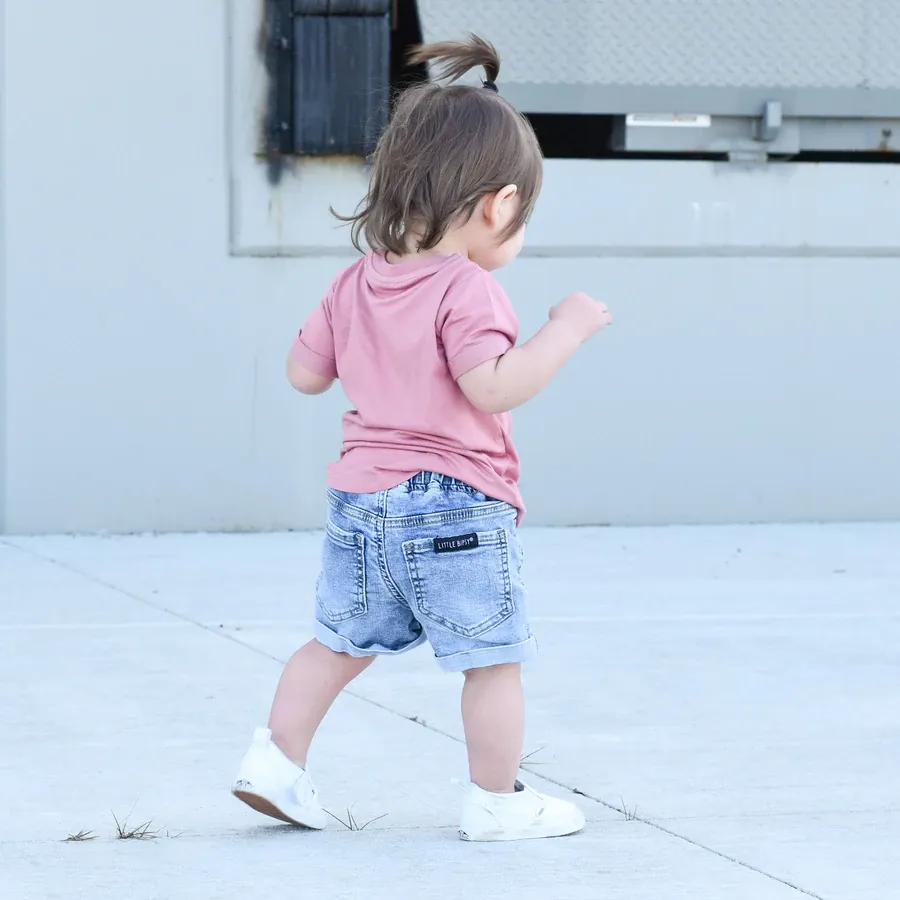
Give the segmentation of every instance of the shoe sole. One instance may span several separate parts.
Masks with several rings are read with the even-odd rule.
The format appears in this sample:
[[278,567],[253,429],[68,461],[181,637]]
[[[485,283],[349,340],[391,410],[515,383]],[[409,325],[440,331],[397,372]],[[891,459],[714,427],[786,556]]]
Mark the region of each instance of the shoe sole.
[[232,795],[259,813],[291,825],[312,830],[322,830],[322,826],[311,825],[305,822],[290,817],[268,800],[260,795],[243,790],[232,790]]
[[467,842],[504,842],[558,838],[571,836],[580,833],[586,827],[582,825],[569,831],[561,832],[556,832],[545,834],[521,832],[495,832],[479,836],[471,836],[460,828],[459,833],[460,839]]

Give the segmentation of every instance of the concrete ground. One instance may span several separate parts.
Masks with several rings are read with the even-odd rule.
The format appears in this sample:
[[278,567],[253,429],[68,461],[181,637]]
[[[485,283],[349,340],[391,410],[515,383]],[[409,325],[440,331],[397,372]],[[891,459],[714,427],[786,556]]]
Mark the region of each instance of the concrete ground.
[[[459,792],[449,779],[466,774],[457,705],[459,678],[441,674],[425,650],[374,666],[336,706],[315,749],[312,765],[329,810],[362,823],[383,815],[360,834],[335,822],[325,833],[306,833],[269,823],[232,799],[227,788],[254,725],[263,722],[281,662],[306,638],[319,546],[316,535],[261,535],[0,539],[0,894],[5,900],[287,898],[465,898],[675,900],[789,900],[804,897],[892,900],[900,889],[900,525],[620,530],[524,530],[533,619],[543,654],[528,670],[529,719],[527,777],[541,789],[577,795],[590,823],[582,836],[527,844],[467,845],[455,838]],[[154,840],[116,840],[113,813],[132,827],[149,821]],[[83,829],[95,840],[62,842]]]

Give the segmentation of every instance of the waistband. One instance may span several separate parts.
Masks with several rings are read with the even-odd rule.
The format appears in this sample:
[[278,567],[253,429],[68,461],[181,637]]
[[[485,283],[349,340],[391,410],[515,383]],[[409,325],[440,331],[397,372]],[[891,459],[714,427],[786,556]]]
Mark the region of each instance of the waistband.
[[429,471],[424,471],[418,473],[403,483],[402,487],[410,491],[426,491],[430,489],[437,489],[449,491],[461,491],[475,494],[475,489],[466,483],[452,477]]
[[[514,513],[514,508],[506,502],[487,497],[469,484],[449,476],[428,471],[417,474],[393,488],[373,493],[350,493],[331,488],[327,492],[330,507],[339,513],[370,525],[377,525],[380,521],[387,527],[428,527],[456,521],[466,521],[487,516],[495,516],[505,512]],[[433,512],[415,512],[410,515],[409,498],[405,503],[403,497],[414,492],[441,491],[468,495],[475,501],[458,499],[454,502],[462,504],[456,508],[452,502],[449,508]]]

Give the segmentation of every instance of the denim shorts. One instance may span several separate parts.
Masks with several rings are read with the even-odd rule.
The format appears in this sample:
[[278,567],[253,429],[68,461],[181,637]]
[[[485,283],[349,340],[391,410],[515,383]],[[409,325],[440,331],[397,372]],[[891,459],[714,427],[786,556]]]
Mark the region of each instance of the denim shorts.
[[316,589],[316,639],[330,649],[357,657],[399,654],[429,641],[441,667],[452,672],[527,660],[536,654],[536,642],[529,629],[522,576],[522,551],[516,534],[516,510],[507,503],[493,500],[466,484],[447,476],[424,471],[397,487],[376,493],[354,494],[331,490],[322,566]]

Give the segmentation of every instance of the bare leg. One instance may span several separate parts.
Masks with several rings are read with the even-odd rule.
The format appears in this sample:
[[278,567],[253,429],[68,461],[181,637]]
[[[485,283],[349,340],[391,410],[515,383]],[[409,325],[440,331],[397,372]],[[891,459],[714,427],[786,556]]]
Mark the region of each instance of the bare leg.
[[293,655],[285,667],[275,693],[269,719],[269,726],[275,744],[296,764],[305,769],[310,745],[319,725],[341,691],[374,661],[374,657],[356,658],[331,650],[313,639]]
[[506,664],[470,670],[465,673],[465,683],[462,694],[462,713],[465,731],[471,781],[484,790],[495,793],[513,793],[520,764],[524,735],[524,702],[520,664]]

